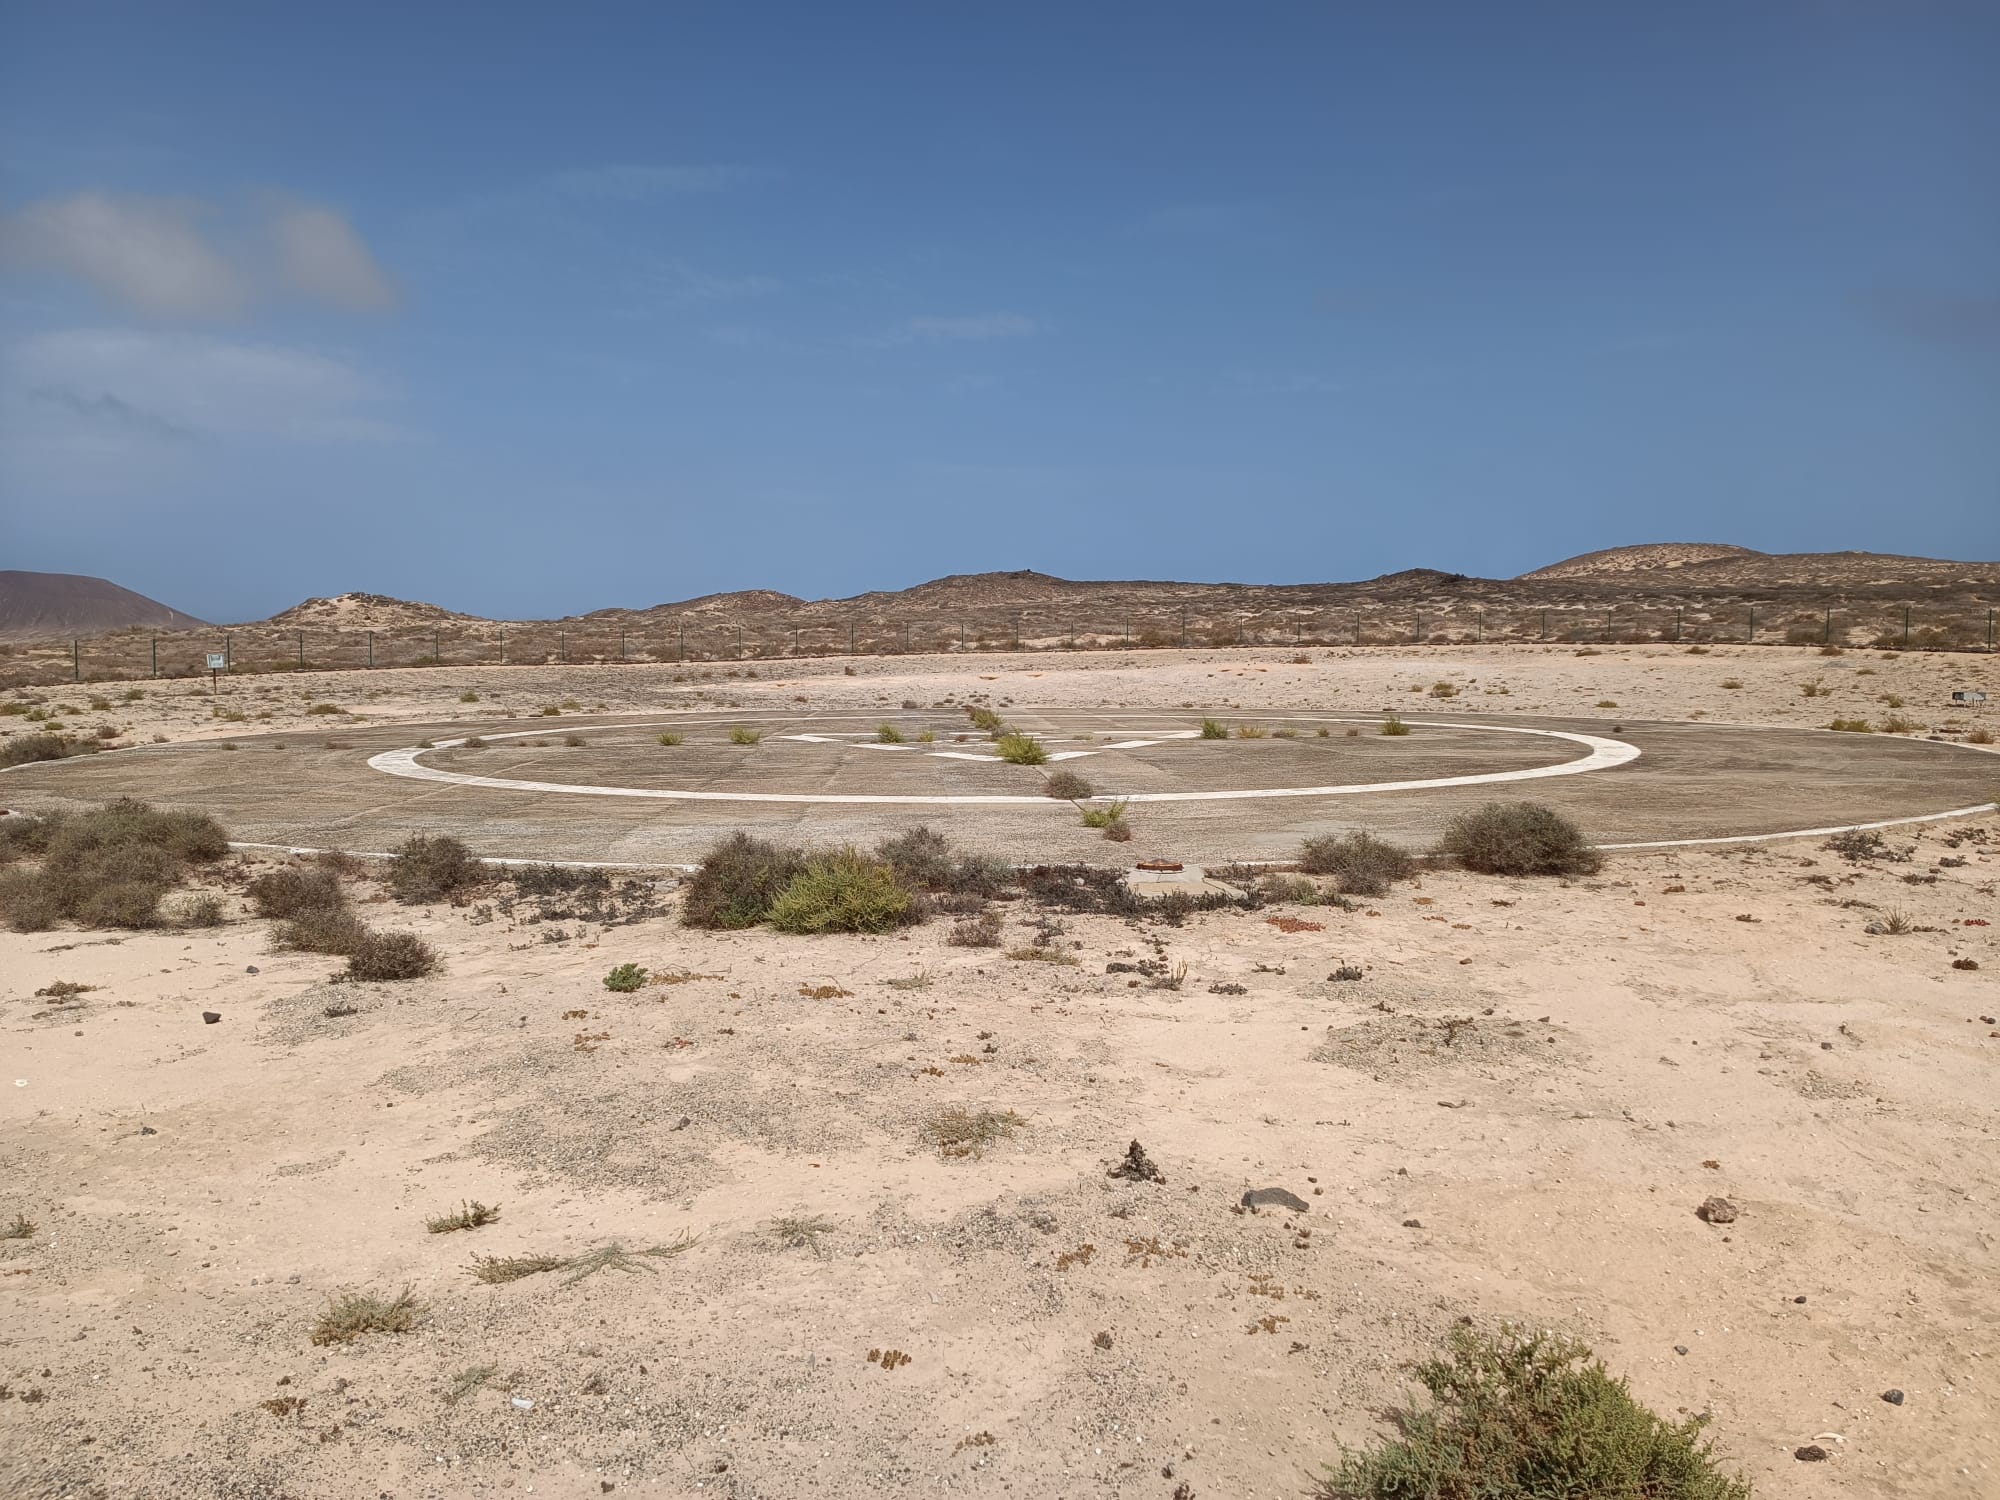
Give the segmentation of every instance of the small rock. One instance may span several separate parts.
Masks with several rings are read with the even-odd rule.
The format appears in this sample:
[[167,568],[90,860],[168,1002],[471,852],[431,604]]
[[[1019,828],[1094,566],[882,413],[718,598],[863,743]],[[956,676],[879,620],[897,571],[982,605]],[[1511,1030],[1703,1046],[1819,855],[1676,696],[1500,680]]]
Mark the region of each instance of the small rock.
[[[1146,1154],[1140,1142],[1132,1140],[1122,1160],[1108,1171],[1108,1176],[1133,1181],[1147,1181],[1164,1184],[1166,1180],[1165,1176]],[[1298,1206],[1302,1209],[1306,1206],[1301,1201]]]
[[691,1123],[691,1117],[683,1115],[670,1129],[672,1131],[678,1131],[688,1127]]
[[1402,1221],[1402,1227],[1414,1229],[1421,1229],[1423,1226],[1421,1220],[1416,1218],[1410,1218]]
[[1738,1217],[1738,1209],[1726,1198],[1712,1196],[1705,1200],[1696,1211],[1698,1216],[1707,1223],[1718,1225],[1733,1223]]
[[511,1398],[510,1404],[514,1409],[524,1412],[533,1410],[534,1404],[532,1399],[518,1395]]
[[1299,1196],[1283,1188],[1261,1188],[1245,1191],[1240,1201],[1242,1206],[1254,1212],[1264,1206],[1282,1207],[1301,1213],[1309,1211],[1309,1204]]
[[1113,1344],[1112,1335],[1107,1331],[1100,1331],[1094,1336],[1093,1346],[1101,1350],[1109,1350]]
[[1674,1350],[1677,1355],[1686,1356],[1689,1352],[1688,1346],[1682,1345],[1675,1345]]
[[222,1018],[220,1013],[205,1010],[202,1014],[202,1018],[205,1024],[217,1024]]
[[1797,1305],[1804,1305],[1807,1301],[1806,1296],[1800,1295],[1793,1298],[1793,1302]]
[[154,1127],[142,1125],[139,1133],[143,1136],[152,1136],[158,1133]]
[[248,965],[245,971],[248,974],[255,975],[260,973],[259,967],[255,965]]
[[1899,1406],[1904,1404],[1905,1396],[1903,1390],[1892,1388],[1881,1392],[1881,1399],[1888,1404]]
[[1826,1449],[1816,1444],[1809,1444],[1796,1449],[1794,1455],[1795,1459],[1802,1462],[1811,1462],[1826,1461],[1830,1456]]

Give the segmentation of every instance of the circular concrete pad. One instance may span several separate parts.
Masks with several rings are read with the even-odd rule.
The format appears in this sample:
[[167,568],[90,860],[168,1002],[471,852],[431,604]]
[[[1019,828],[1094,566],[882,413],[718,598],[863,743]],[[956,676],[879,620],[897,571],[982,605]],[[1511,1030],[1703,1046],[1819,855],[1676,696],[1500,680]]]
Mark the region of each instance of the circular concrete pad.
[[[17,768],[6,775],[6,796],[17,805],[130,795],[211,812],[241,841],[282,846],[383,851],[414,832],[453,832],[488,857],[650,864],[688,863],[719,835],[738,828],[798,842],[864,844],[926,822],[969,846],[1007,859],[1120,861],[1158,855],[1206,863],[1291,857],[1303,836],[1362,828],[1415,844],[1430,840],[1453,812],[1497,798],[1526,798],[1561,807],[1603,845],[1763,836],[1943,814],[1992,804],[2000,760],[1971,747],[1893,737],[1677,723],[1631,724],[1469,716],[1411,720],[1409,736],[1381,736],[1377,717],[1266,714],[1262,739],[1199,740],[1199,711],[1038,712],[1014,708],[1009,721],[1042,738],[1055,759],[1046,768],[1007,765],[950,713],[746,713],[344,729],[334,742],[296,734],[161,746]],[[1130,797],[1134,841],[1108,846],[1067,803],[1040,795],[1044,774],[1061,768],[1086,777],[1100,798]],[[757,744],[731,743],[735,726],[756,729]],[[880,722],[895,724],[901,744],[876,740]],[[684,736],[677,747],[656,742],[663,727]]]

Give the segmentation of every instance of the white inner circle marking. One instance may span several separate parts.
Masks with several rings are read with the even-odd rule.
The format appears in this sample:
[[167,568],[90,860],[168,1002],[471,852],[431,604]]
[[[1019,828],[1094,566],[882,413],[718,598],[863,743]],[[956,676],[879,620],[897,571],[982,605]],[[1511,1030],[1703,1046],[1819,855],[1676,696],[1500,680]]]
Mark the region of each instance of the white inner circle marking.
[[[750,792],[621,787],[481,776],[427,766],[419,758],[428,747],[414,746],[380,753],[368,759],[368,767],[391,775],[448,784],[533,793],[721,802],[848,805],[1063,806],[1042,794],[941,794],[919,795]],[[1108,793],[1087,800],[1160,803],[1338,796],[1506,783],[1593,772],[1629,763],[1641,755],[1639,748],[1627,742],[1584,733],[1499,725],[1409,720],[1410,726],[1521,735],[1567,741],[1586,747],[1588,754],[1554,765],[1504,771],[1385,782],[1306,787],[1118,794]],[[653,729],[680,721],[662,720],[643,724],[591,725],[592,732]],[[488,743],[546,735],[544,728],[483,737]],[[1310,722],[1373,724],[1378,718],[1314,718]],[[463,738],[434,742],[428,749],[450,749],[466,742]]]

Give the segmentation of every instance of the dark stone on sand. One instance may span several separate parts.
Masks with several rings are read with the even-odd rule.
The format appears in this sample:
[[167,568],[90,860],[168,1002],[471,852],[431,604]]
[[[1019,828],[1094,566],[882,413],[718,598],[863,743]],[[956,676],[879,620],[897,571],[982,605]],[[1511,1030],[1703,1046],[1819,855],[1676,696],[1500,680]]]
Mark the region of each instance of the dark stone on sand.
[[1299,1213],[1307,1212],[1310,1206],[1304,1199],[1286,1189],[1274,1188],[1253,1189],[1245,1192],[1241,1199],[1242,1206],[1254,1212],[1264,1206],[1283,1207]]

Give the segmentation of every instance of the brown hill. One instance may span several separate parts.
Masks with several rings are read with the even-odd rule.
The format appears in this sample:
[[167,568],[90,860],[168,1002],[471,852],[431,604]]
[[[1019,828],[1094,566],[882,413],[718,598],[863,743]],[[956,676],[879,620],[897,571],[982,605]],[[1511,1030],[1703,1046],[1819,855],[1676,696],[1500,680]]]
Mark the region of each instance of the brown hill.
[[101,578],[67,574],[9,570],[0,571],[0,639],[20,640],[95,636],[133,627],[173,630],[200,628],[207,622]]
[[1726,543],[1650,543],[1601,550],[1579,555],[1517,576],[1523,580],[1551,580],[1599,577],[1660,569],[1677,569],[1693,564],[1733,558],[1758,558],[1766,555]]
[[1783,593],[1817,590],[1841,593],[1896,590],[1926,594],[1992,589],[2000,580],[2000,562],[1972,562],[1857,551],[1822,553],[1772,554],[1720,544],[1674,543],[1641,545],[1586,554],[1521,575],[1516,582],[1561,584],[1638,591],[1669,589],[1679,592],[1753,591]]
[[291,628],[388,631],[447,624],[483,622],[482,617],[454,612],[437,605],[366,592],[350,592],[339,596],[310,598],[259,623]]

